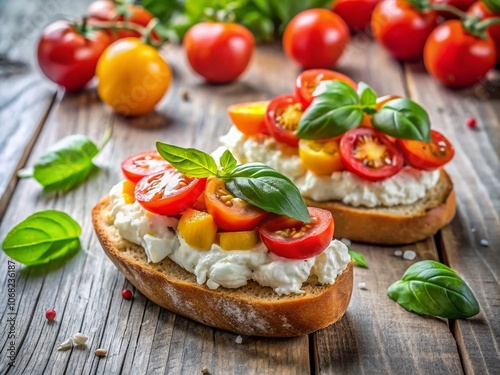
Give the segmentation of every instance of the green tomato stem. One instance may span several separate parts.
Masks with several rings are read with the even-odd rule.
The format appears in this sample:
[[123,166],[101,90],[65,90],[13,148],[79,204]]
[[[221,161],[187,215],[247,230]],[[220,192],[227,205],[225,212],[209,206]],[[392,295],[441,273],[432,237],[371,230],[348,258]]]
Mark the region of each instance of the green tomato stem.
[[429,3],[426,9],[429,9],[439,11],[445,11],[453,14],[463,20],[467,18],[468,16],[466,13],[457,8],[456,7],[444,4],[433,4]]
[[486,19],[485,19],[475,24],[475,28],[480,32],[483,32],[487,30],[491,26],[500,24],[500,17],[494,17]]

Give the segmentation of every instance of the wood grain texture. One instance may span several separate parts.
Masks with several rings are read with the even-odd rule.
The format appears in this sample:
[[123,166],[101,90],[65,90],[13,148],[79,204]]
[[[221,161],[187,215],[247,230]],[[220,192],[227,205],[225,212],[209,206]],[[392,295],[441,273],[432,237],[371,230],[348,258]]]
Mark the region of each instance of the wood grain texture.
[[[498,316],[498,309],[500,305],[500,259],[498,252],[500,243],[500,76],[491,74],[489,79],[470,89],[457,91],[449,90],[441,86],[425,73],[422,64],[407,65],[408,85],[412,96],[428,110],[433,126],[444,131],[455,146],[455,157],[447,168],[454,182],[457,195],[457,214],[451,225],[442,231],[442,245],[447,263],[462,276],[472,289],[481,307],[481,312],[474,318],[454,322],[453,329],[464,364],[467,373],[495,374],[500,372],[500,320]],[[468,117],[476,117],[478,124],[478,129],[469,129],[466,123]],[[488,240],[488,247],[481,245],[481,240]]]

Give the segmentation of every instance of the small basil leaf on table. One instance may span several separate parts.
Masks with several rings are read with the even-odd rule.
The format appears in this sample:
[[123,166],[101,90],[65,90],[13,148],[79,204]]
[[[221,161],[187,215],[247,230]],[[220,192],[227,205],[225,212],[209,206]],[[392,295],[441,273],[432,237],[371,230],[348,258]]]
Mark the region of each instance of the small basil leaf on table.
[[[31,176],[37,180],[43,187],[46,193],[57,191],[67,191],[81,184],[96,167],[92,162],[93,158],[100,152],[99,148],[90,139],[83,135],[77,134],[63,138],[42,154],[33,167]],[[30,175],[26,172],[31,169],[23,169],[18,172],[18,177],[29,177]]]
[[363,254],[360,253],[353,250],[348,250],[349,254],[356,265],[357,265],[364,268],[368,268],[367,262]]
[[68,215],[66,213],[54,210],[47,210],[38,212],[30,216],[12,228],[6,236],[2,244],[3,251],[10,257],[15,260],[28,266],[46,263],[50,261],[64,257],[76,252],[80,249],[80,244],[79,237],[81,230],[80,225]]
[[229,150],[225,150],[220,159],[220,163],[222,168],[225,173],[229,173],[236,168],[237,164],[237,161],[233,155]]
[[388,135],[398,138],[424,141],[430,143],[430,121],[427,112],[418,104],[406,98],[397,98],[383,105],[379,111],[372,116],[372,123],[375,128]]
[[304,202],[298,189],[289,179],[273,169],[261,163],[247,163],[237,166],[225,179],[225,183],[227,188],[231,194],[267,211],[274,213],[288,216],[304,222],[310,222],[310,218],[307,207]]
[[424,260],[416,263],[409,267],[401,279],[393,284],[389,287],[387,293],[389,297],[397,302],[406,309],[421,314],[435,316],[448,319],[467,318],[471,317],[479,313],[480,309],[477,301],[469,287],[452,269],[441,263],[431,260]]
[[336,137],[357,126],[361,123],[364,115],[357,93],[350,85],[340,81],[322,81],[315,91],[315,98],[311,104],[302,115],[299,122],[297,133],[298,138],[304,139],[315,140]]
[[202,151],[192,148],[184,148],[164,143],[157,141],[156,144],[157,149],[161,156],[180,172],[195,178],[203,178],[212,176],[217,174],[218,168],[216,163],[212,156]]

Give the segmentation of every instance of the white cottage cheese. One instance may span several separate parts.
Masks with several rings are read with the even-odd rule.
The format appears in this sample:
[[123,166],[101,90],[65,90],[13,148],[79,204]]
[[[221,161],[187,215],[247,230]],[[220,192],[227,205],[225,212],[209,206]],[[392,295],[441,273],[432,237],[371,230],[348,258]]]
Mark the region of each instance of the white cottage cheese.
[[383,181],[373,182],[363,179],[348,171],[335,172],[330,175],[322,176],[316,175],[304,167],[295,149],[277,142],[272,137],[258,136],[247,137],[233,126],[228,133],[221,138],[222,145],[233,153],[239,162],[261,162],[268,165],[289,177],[296,184],[303,196],[318,201],[339,200],[354,207],[361,206],[371,207],[382,206],[392,206],[404,204],[411,204],[424,197],[427,191],[438,183],[440,174],[438,170],[432,171],[422,171],[407,166],[395,175]]
[[206,284],[210,289],[215,289],[221,286],[229,288],[237,288],[247,284],[248,280],[254,280],[263,286],[268,286],[274,289],[276,293],[281,294],[302,293],[301,287],[310,275],[316,275],[321,284],[333,284],[337,276],[343,272],[351,260],[346,246],[341,241],[333,240],[325,251],[315,257],[302,260],[293,260],[278,257],[268,251],[262,243],[251,250],[224,251],[214,243],[209,251],[204,251],[191,248],[174,230],[177,226],[177,219],[148,212],[138,203],[126,204],[123,195],[123,182],[116,184],[111,190],[110,195],[112,208],[111,215],[114,225],[122,237],[145,248],[149,262],[159,262],[167,256],[183,268],[195,275],[199,284]]

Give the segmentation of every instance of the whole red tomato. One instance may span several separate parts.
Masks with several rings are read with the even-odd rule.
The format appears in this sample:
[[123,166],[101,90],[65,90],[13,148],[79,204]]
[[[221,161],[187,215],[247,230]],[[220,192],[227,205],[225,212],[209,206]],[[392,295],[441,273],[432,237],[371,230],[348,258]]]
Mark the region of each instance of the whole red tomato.
[[205,22],[197,24],[190,28],[186,34],[183,43],[189,63],[194,71],[203,77],[209,82],[218,83],[224,83],[232,81],[239,77],[247,67],[253,53],[255,42],[253,36],[248,29],[238,24],[232,23]]
[[332,5],[332,10],[340,16],[346,23],[351,30],[365,30],[370,24],[370,22],[373,11],[379,0],[335,0]]
[[[467,13],[476,17],[482,20],[494,17],[500,17],[500,11],[495,12],[490,9],[484,2],[478,1],[471,6],[467,12]],[[493,25],[488,28],[487,31],[495,44],[497,53],[497,60],[500,60],[500,24],[496,24],[498,25]]]
[[[87,10],[88,22],[91,24],[104,21],[107,22],[120,21],[118,22],[126,21],[145,28],[154,17],[149,11],[139,6],[130,4],[124,5],[117,5],[114,1],[108,0],[97,0],[90,4]],[[109,30],[108,32],[115,40],[127,37],[142,37],[139,32],[131,30],[122,29],[118,31]],[[159,39],[155,33],[152,34],[154,41]]]
[[306,69],[315,68],[330,68],[335,64],[342,54],[349,40],[349,30],[346,24],[340,16],[326,9],[311,9],[302,12],[295,16],[286,27],[283,38],[283,46],[286,53],[290,58]]
[[49,79],[69,90],[75,90],[83,88],[94,76],[98,59],[111,42],[110,38],[104,32],[96,31],[86,32],[85,36],[73,25],[66,21],[56,21],[48,26],[44,29],[38,43],[37,52],[37,59],[41,70]]
[[446,86],[453,87],[464,87],[473,85],[483,79],[488,72],[495,64],[497,56],[494,43],[490,37],[482,39],[465,31],[460,20],[449,20],[437,27],[430,35],[425,45],[424,54],[424,62],[428,72]]
[[416,9],[408,2],[404,0],[383,0],[375,8],[372,16],[371,25],[373,33],[378,42],[382,44],[395,58],[403,60],[412,60],[421,58],[423,53],[423,49],[428,36],[437,25],[437,13],[433,11],[420,12]]

